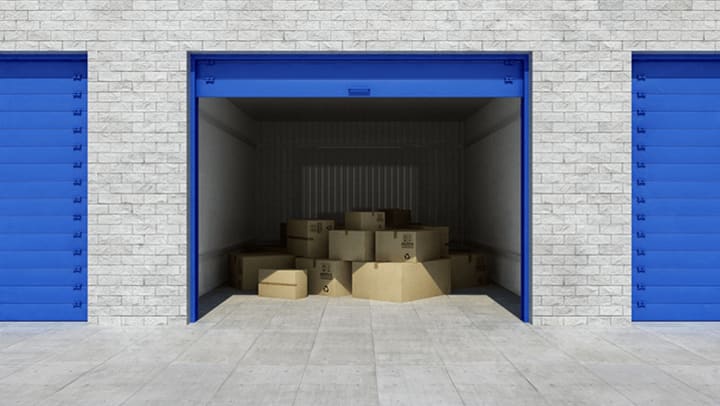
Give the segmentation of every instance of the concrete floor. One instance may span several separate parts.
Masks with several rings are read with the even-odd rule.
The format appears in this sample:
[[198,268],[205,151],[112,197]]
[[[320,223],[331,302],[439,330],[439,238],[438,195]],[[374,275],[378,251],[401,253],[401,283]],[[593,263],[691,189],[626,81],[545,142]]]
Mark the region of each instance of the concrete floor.
[[296,302],[245,295],[231,296],[193,326],[158,328],[110,328],[79,324],[0,324],[0,404],[5,405],[291,405],[585,405],[716,405],[720,403],[720,324],[643,324],[611,328],[541,328],[524,324],[490,297],[503,297],[491,289],[488,295],[451,295],[400,305],[342,298],[311,297]]

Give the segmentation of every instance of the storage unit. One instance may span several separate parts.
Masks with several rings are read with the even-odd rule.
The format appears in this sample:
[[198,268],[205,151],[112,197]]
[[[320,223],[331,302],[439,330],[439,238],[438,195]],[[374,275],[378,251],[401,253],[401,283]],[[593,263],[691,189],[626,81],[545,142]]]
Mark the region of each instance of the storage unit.
[[0,54],[0,320],[27,321],[61,320],[66,321],[87,320],[87,65],[85,54]]
[[[197,282],[201,274],[214,272],[209,257],[222,254],[227,246],[280,245],[280,224],[294,218],[332,218],[341,230],[348,210],[381,212],[385,209],[411,209],[413,222],[449,227],[451,244],[493,245],[513,253],[517,259],[501,273],[512,274],[504,284],[519,295],[523,291],[524,319],[528,321],[527,256],[527,185],[527,60],[525,56],[499,55],[197,55],[192,58],[191,97],[191,240],[191,298],[198,298]],[[198,236],[229,229],[234,224],[238,233],[226,241],[209,244]],[[220,162],[233,154],[243,160],[243,165]],[[216,190],[227,190],[221,203]]]
[[717,186],[720,179],[720,121],[718,114],[720,102],[720,58],[715,55],[635,55],[633,61],[633,216],[632,229],[633,321],[720,320],[720,192]]

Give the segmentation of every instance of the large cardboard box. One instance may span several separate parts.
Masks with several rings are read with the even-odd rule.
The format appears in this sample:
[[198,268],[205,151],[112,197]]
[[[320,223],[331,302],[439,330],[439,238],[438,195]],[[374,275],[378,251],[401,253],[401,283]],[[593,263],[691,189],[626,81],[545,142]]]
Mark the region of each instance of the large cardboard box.
[[485,255],[479,253],[465,252],[460,253],[450,253],[451,264],[452,290],[470,288],[480,286],[487,284],[488,273],[487,270],[487,259]]
[[287,225],[287,251],[300,257],[321,258],[326,258],[328,255],[328,232],[334,229],[335,225],[334,220],[314,219],[290,219]]
[[385,229],[385,213],[380,211],[349,211],[345,213],[345,230],[360,230],[373,231]]
[[440,233],[434,230],[393,230],[391,231],[377,231],[375,234],[375,260],[381,262],[419,262],[441,258],[444,251],[440,241]]
[[414,263],[376,262],[352,262],[352,297],[394,302],[404,302],[441,295],[448,294],[451,288],[450,259],[445,258],[436,260]]
[[297,299],[307,297],[308,280],[306,271],[294,269],[259,269],[259,276],[258,295],[264,297],[292,299]]
[[350,261],[373,261],[375,258],[375,231],[347,230],[334,230],[329,232],[329,258]]
[[411,210],[407,209],[384,209],[382,210],[385,214],[385,229],[405,228],[409,226],[411,222]]
[[258,270],[263,268],[274,269],[292,268],[294,265],[295,256],[290,254],[266,252],[232,252],[230,255],[230,282],[233,287],[244,290],[256,291],[258,287]]
[[335,297],[350,295],[352,291],[351,262],[347,261],[323,259],[317,259],[313,268],[308,271],[308,279],[309,277],[308,288],[309,294],[314,294]]

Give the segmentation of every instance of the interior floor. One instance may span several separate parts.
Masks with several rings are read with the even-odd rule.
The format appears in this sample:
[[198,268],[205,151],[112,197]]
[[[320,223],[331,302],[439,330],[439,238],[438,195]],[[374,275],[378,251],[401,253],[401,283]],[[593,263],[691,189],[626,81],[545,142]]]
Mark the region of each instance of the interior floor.
[[[468,299],[467,297],[479,298],[481,306],[477,311],[497,316],[498,320],[506,320],[508,316],[513,316],[517,319],[521,319],[521,298],[512,292],[496,284],[491,284],[484,286],[456,291],[447,296],[451,303],[456,300],[460,303],[465,301],[477,303],[476,299]],[[203,318],[210,313],[224,314],[228,309],[233,308],[248,300],[255,301],[257,297],[255,293],[241,291],[228,286],[222,286],[200,297],[199,304],[199,317]],[[367,300],[348,297],[333,298],[321,296],[317,297],[341,304],[347,303],[351,301],[368,302]],[[417,303],[438,301],[434,298],[431,298],[408,303]],[[395,303],[377,302],[372,303],[392,305]],[[408,304],[395,304],[400,307]],[[317,296],[308,296],[312,299]],[[264,299],[272,301],[274,299]]]

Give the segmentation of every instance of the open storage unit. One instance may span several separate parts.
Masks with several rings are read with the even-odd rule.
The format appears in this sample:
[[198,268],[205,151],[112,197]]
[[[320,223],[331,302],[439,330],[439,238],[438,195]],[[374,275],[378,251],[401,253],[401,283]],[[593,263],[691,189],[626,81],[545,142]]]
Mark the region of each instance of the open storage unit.
[[456,54],[430,55],[305,54],[301,55],[191,55],[190,104],[190,320],[197,320],[198,297],[227,281],[227,253],[244,245],[282,245],[280,224],[291,218],[330,218],[342,225],[344,211],[356,209],[411,208],[413,222],[450,226],[450,248],[481,248],[493,257],[492,280],[522,297],[521,319],[529,321],[528,138],[528,56]]

